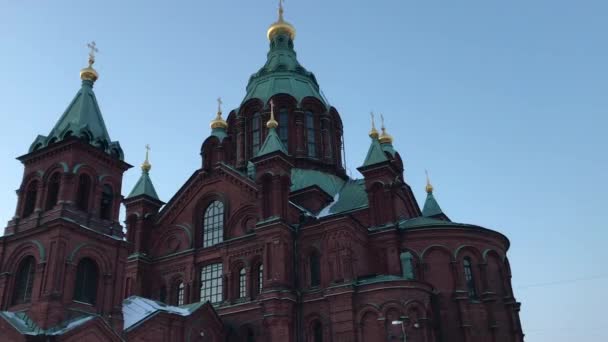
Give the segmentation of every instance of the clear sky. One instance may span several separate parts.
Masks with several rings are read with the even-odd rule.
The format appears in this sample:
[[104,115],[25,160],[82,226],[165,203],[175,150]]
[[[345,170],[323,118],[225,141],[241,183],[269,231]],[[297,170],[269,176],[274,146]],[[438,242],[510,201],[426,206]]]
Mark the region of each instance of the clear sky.
[[[516,298],[522,302],[521,316],[527,341],[608,341],[605,312],[608,305],[608,227],[604,216],[608,200],[607,116],[608,100],[608,1],[515,0],[509,1],[466,0],[462,1],[357,1],[287,0],[286,17],[298,30],[295,45],[300,62],[315,74],[325,95],[341,114],[344,122],[347,164],[355,178],[368,146],[369,110],[382,112],[405,163],[406,178],[421,204],[424,199],[424,168],[429,169],[439,203],[452,220],[482,225],[503,232],[511,241],[510,257]],[[101,75],[94,88],[112,139],[121,141],[127,161],[136,166],[143,160],[145,143],[151,144],[152,179],[161,198],[166,202],[200,164],[199,150],[215,112],[217,96],[222,96],[227,110],[239,106],[248,77],[263,65],[268,47],[265,30],[276,17],[276,0],[192,1],[28,1],[0,0],[0,163],[0,221],[7,222],[14,213],[23,167],[14,158],[25,153],[37,134],[47,134],[80,87],[79,69],[86,65],[86,43],[95,39],[100,50],[95,67]],[[141,171],[136,167],[125,173],[123,195],[133,187]]]

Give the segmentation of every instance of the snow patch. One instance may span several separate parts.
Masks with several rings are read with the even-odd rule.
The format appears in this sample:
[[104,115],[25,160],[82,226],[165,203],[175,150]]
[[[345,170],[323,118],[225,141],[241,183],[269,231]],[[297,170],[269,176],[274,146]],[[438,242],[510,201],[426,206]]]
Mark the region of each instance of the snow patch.
[[123,303],[123,309],[124,329],[127,329],[148,317],[159,311],[184,316],[189,316],[192,312],[188,309],[169,305],[146,298],[135,296],[133,296],[126,299]]
[[337,192],[333,199],[333,201],[324,208],[318,213],[316,217],[319,218],[327,216],[330,214],[331,206],[332,208],[334,204],[337,203],[340,197],[340,192]]

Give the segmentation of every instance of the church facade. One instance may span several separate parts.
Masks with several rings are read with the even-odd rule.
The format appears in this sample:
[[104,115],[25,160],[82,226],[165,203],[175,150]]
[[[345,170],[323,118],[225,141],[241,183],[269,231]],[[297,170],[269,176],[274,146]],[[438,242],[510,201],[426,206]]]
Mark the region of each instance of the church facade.
[[[379,132],[372,121],[369,150],[361,154],[360,180],[348,177],[343,160],[343,124],[339,112],[325,100],[314,75],[299,63],[294,50],[295,28],[284,19],[282,6],[277,20],[267,31],[270,47],[266,64],[250,77],[242,103],[224,118],[220,107],[201,149],[201,166],[165,204],[154,190],[148,156],[142,166],[141,178],[127,196],[122,196],[122,174],[132,166],[125,162],[120,143],[111,140],[93,91],[98,75],[94,68],[94,45],[86,68],[81,70],[82,87],[48,135],[36,137],[27,154],[17,158],[25,165],[15,213],[0,240],[0,341],[299,341],[523,342],[519,313],[520,305],[514,298],[508,259],[509,240],[502,234],[481,226],[452,222],[435,199],[432,185],[427,180],[426,201],[421,208],[404,176],[404,163],[383,123]],[[119,205],[127,207],[124,227],[119,220]]]

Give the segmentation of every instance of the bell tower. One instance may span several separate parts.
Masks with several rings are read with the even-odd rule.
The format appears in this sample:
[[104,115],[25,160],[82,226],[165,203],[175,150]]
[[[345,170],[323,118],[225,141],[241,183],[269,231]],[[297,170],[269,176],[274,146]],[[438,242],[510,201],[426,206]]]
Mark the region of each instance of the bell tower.
[[122,313],[121,309],[124,268],[127,252],[122,226],[119,222],[119,207],[122,200],[121,189],[123,173],[132,166],[123,161],[123,152],[118,142],[110,140],[93,88],[99,76],[93,66],[97,49],[94,42],[88,45],[90,49],[88,65],[80,71],[81,87],[63,114],[47,136],[38,135],[27,153],[17,159],[24,164],[23,180],[17,192],[18,198],[15,215],[8,223],[0,247],[0,310],[23,312],[39,329],[50,329],[78,316],[102,317],[116,332],[122,331]]

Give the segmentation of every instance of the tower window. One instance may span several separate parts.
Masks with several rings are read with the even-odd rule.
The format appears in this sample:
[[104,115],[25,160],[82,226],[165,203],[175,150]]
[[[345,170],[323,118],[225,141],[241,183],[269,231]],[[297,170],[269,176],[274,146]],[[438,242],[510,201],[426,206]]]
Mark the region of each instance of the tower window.
[[89,197],[91,185],[91,180],[89,176],[85,174],[81,174],[79,177],[77,195],[77,206],[80,210],[84,211],[88,211],[89,201]]
[[98,271],[97,266],[94,261],[88,258],[83,258],[78,264],[77,268],[76,281],[74,291],[74,300],[95,305],[97,292],[98,278]]
[[26,191],[25,198],[25,200],[23,212],[23,217],[27,217],[31,215],[35,209],[37,197],[38,187],[38,181],[34,181],[29,184],[29,185]]
[[258,294],[262,292],[263,286],[263,264],[260,264],[258,268]]
[[203,247],[207,247],[212,246],[223,241],[224,219],[224,206],[222,202],[218,201],[213,201],[207,208],[204,215],[203,234]]
[[159,291],[159,300],[164,303],[165,301],[166,303],[167,291],[167,290],[165,286],[162,286]]
[[313,327],[313,341],[316,342],[322,342],[323,340],[323,328],[321,323],[318,320],[314,322]]
[[313,158],[316,157],[316,133],[314,125],[314,117],[312,112],[308,111],[305,114],[306,118],[307,140],[308,156]]
[[279,136],[283,144],[287,149],[288,147],[288,133],[289,129],[288,114],[288,109],[286,108],[281,108],[279,111]]
[[48,210],[52,209],[57,203],[58,199],[60,184],[60,173],[55,173],[50,177],[47,188],[47,199],[45,209]]
[[175,299],[174,300],[174,304],[179,306],[184,305],[184,291],[185,287],[183,282],[180,281],[175,287],[174,292]]
[[100,218],[108,220],[112,218],[113,195],[113,191],[109,184],[104,184],[102,192],[100,210]]
[[222,264],[220,263],[204,266],[201,270],[201,278],[200,297],[200,301],[203,302],[209,301],[214,304],[222,301],[223,292],[222,275]]
[[19,304],[26,303],[30,302],[32,293],[33,283],[35,272],[35,259],[31,256],[27,256],[20,264],[17,273],[14,287],[13,304]]
[[247,278],[246,274],[246,270],[244,267],[240,269],[239,274],[239,298],[245,298],[247,294],[246,287]]
[[319,253],[313,252],[310,256],[309,260],[310,266],[310,283],[311,287],[319,286],[320,284],[320,258],[318,254]]
[[473,299],[477,299],[477,294],[475,285],[474,276],[472,270],[472,266],[471,261],[469,257],[465,257],[463,262],[464,268],[465,279],[468,292],[469,298]]
[[259,151],[261,143],[261,120],[260,115],[259,113],[255,113],[252,120],[252,156],[256,156]]

